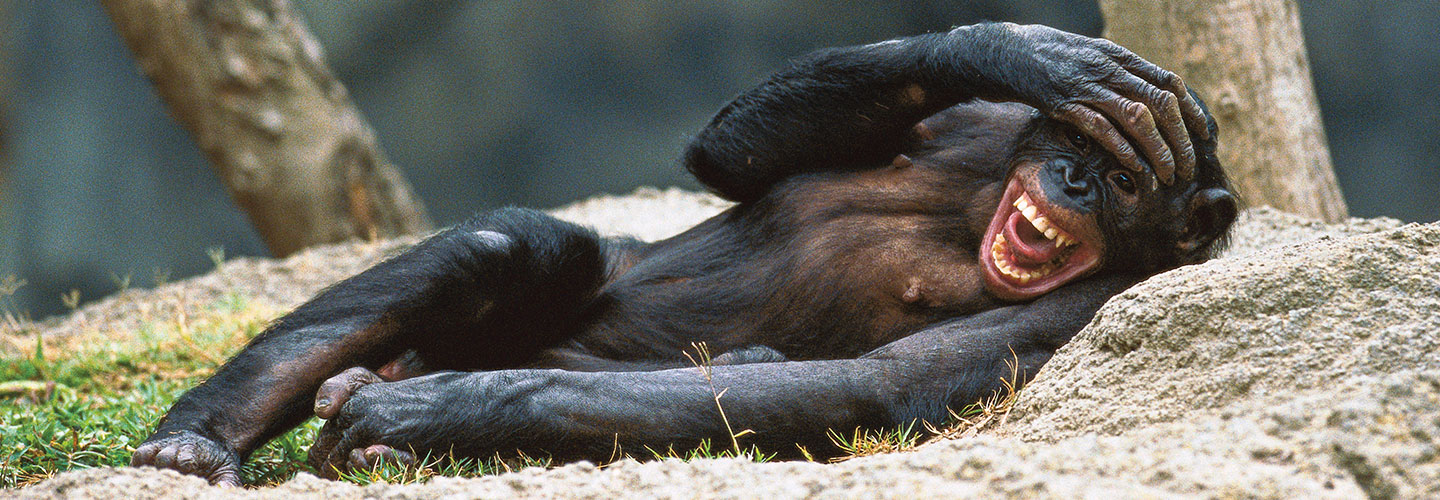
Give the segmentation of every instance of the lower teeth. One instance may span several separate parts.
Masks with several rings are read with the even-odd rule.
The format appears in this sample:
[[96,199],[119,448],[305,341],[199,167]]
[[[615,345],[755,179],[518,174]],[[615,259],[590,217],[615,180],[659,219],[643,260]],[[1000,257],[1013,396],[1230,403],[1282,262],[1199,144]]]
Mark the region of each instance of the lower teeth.
[[1017,280],[1023,285],[1030,281],[1048,276],[1060,267],[1058,263],[1063,260],[1063,256],[1046,263],[1033,271],[1029,271],[1018,269],[1011,265],[1008,255],[1010,248],[1003,234],[996,233],[991,249],[992,259],[997,269],[1003,274]]

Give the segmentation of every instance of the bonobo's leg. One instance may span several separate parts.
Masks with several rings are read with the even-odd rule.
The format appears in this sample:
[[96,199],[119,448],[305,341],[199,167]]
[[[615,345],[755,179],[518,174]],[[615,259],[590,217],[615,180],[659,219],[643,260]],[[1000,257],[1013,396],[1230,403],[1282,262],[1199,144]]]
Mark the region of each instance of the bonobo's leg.
[[322,382],[346,368],[360,366],[373,370],[398,359],[397,372],[411,376],[420,363],[427,369],[492,369],[518,366],[572,334],[576,316],[601,286],[606,274],[607,247],[590,231],[530,210],[508,209],[485,214],[432,236],[412,248],[326,290],[277,321],[201,385],[183,395],[160,422],[157,430],[136,452],[132,462],[204,476],[217,483],[238,484],[238,466],[252,450],[328,405],[313,399]]
[[1196,161],[1190,136],[1209,137],[1204,114],[1179,77],[1106,40],[1083,37],[1042,26],[1019,26],[1006,23],[968,26],[949,31],[860,46],[822,50],[802,58],[725,106],[694,139],[683,157],[687,169],[720,194],[736,201],[755,200],[776,182],[794,174],[824,170],[866,169],[883,166],[917,140],[911,129],[925,117],[971,98],[1024,103],[1084,131],[1133,171],[1144,172],[1146,158],[1160,181],[1168,184],[1177,172],[1188,177]]
[[[1052,354],[1086,324],[1104,301],[1142,277],[1112,275],[1072,284],[1029,303],[1009,306],[939,324],[853,360],[763,362],[712,366],[708,380],[695,367],[645,372],[602,373],[531,369],[484,372],[441,372],[392,383],[369,378],[344,388],[346,402],[326,424],[310,454],[312,462],[323,475],[354,465],[366,465],[391,450],[454,452],[460,456],[487,456],[496,452],[546,453],[556,458],[601,460],[614,455],[616,445],[627,451],[693,446],[702,439],[728,443],[730,431],[752,430],[740,443],[759,445],[764,451],[794,454],[799,443],[816,455],[828,454],[827,429],[872,428],[905,424],[919,417],[935,423],[947,416],[946,407],[958,408],[1002,390],[1016,362],[1020,384],[1029,379]],[[723,391],[720,402],[730,425],[721,419],[714,397]]]

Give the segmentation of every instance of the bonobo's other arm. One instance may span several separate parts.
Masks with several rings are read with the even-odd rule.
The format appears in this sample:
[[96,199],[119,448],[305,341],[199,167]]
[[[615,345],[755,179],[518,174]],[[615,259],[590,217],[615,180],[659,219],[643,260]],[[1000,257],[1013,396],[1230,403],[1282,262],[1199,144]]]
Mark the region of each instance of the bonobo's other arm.
[[[421,453],[454,451],[461,456],[483,456],[520,450],[565,459],[613,457],[616,445],[631,453],[694,445],[701,439],[728,443],[727,430],[713,399],[712,386],[696,368],[648,372],[601,373],[552,370],[512,370],[476,373],[446,372],[396,382],[368,384],[339,395],[322,390],[322,398],[347,401],[325,426],[311,452],[312,464],[324,475],[357,464],[359,451],[378,445]],[[769,451],[793,454],[797,443],[817,454],[827,454],[826,429],[873,428],[903,424],[919,417],[936,423],[947,416],[946,407],[960,407],[999,391],[1012,375],[1009,363],[1017,363],[1020,384],[1087,323],[1102,303],[1140,278],[1109,275],[1068,286],[1028,304],[1005,307],[939,325],[883,347],[858,359],[764,363],[712,367],[713,391],[725,391],[719,401],[734,431],[754,430],[740,441]]]
[[[1176,173],[1187,179],[1196,164],[1188,130],[1206,138],[1205,114],[1178,77],[1107,40],[1084,37],[1043,26],[1001,23],[966,26],[944,33],[928,34],[861,46],[821,50],[802,59],[729,103],[693,141],[685,154],[686,168],[722,195],[740,202],[755,199],[781,178],[808,171],[882,166],[916,139],[909,132],[921,119],[971,98],[1024,103],[1084,131],[1134,172],[1144,172],[1146,158],[1159,181],[1169,185]],[[1139,147],[1143,160],[1129,141]]]

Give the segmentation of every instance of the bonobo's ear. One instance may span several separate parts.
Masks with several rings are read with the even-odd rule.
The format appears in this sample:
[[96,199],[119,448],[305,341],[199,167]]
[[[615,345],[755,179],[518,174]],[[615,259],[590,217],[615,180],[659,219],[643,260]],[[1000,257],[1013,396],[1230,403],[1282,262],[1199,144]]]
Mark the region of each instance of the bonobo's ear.
[[1224,237],[1237,215],[1238,207],[1236,199],[1227,189],[1215,187],[1201,190],[1193,196],[1186,211],[1186,229],[1178,243],[1180,253],[1187,262],[1199,262],[1209,257],[1208,250],[1211,245]]

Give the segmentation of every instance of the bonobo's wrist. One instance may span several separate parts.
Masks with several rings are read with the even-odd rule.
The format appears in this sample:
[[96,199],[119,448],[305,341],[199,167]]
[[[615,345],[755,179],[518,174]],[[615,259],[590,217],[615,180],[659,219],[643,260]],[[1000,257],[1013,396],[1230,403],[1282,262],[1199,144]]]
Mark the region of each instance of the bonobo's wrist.
[[417,421],[433,422],[436,426],[448,428],[467,427],[479,422],[492,421],[499,417],[523,413],[529,408],[533,393],[544,385],[544,371],[520,370],[507,370],[494,372],[443,372],[377,386],[373,388],[384,392],[378,395],[378,404],[403,408],[415,415]]
[[535,413],[532,408],[540,400],[535,395],[547,387],[555,391],[562,388],[551,382],[556,374],[549,370],[506,370],[490,372],[454,373],[436,381],[438,387],[445,387],[434,398],[435,407],[438,412],[451,416],[482,418],[486,420],[507,419],[524,419],[527,414]]
[[214,432],[195,425],[165,425],[157,428],[144,442],[150,442],[157,441],[174,436],[183,435],[188,435],[197,436],[201,438],[219,443],[220,441]]
[[[404,406],[415,410],[402,420],[402,425],[407,428],[407,440],[434,449],[451,449],[468,454],[488,454],[497,450],[528,449],[559,436],[544,410],[536,411],[536,405],[543,404],[541,393],[564,389],[549,384],[554,374],[547,370],[508,370],[496,372],[449,373],[426,376],[421,390],[401,389]],[[552,414],[560,409],[551,408]]]
[[1024,76],[1014,74],[1012,65],[1006,64],[1006,58],[1017,46],[1020,40],[1017,34],[1022,27],[1012,23],[982,23],[953,28],[936,42],[937,46],[925,54],[924,66],[931,69],[930,74],[939,80],[933,84],[945,87],[963,87],[971,97],[995,101],[1006,101],[1015,100],[1014,92],[1010,89],[1006,79]]
[[196,438],[209,442],[224,451],[234,455],[241,460],[246,459],[253,450],[245,449],[223,436],[217,431],[208,426],[191,421],[190,422],[161,425],[147,438],[141,444],[159,442],[171,438],[183,438],[187,437]]
[[206,423],[211,419],[201,410],[187,407],[187,401],[179,401],[156,425],[155,431],[147,441],[158,439],[167,436],[185,433],[193,434],[218,443],[229,445],[215,429]]

